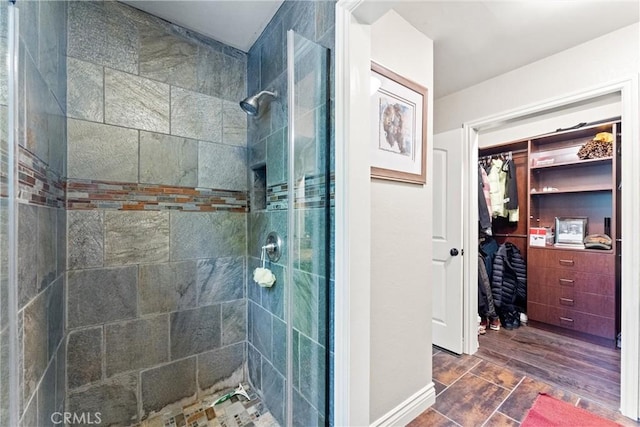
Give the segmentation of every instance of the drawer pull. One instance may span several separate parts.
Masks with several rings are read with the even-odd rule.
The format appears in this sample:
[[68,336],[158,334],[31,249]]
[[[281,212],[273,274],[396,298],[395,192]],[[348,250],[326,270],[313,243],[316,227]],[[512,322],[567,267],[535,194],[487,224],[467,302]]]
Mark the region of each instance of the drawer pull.
[[560,304],[563,305],[570,306],[574,306],[574,301],[573,299],[565,298],[560,298]]
[[560,265],[569,266],[573,266],[574,264],[574,260],[572,260],[560,259],[559,261]]
[[572,327],[574,323],[574,319],[565,317],[561,317],[559,318],[561,322],[561,323],[565,323],[571,325]]
[[573,286],[575,281],[570,279],[566,279],[560,278],[559,281],[560,285],[569,286]]

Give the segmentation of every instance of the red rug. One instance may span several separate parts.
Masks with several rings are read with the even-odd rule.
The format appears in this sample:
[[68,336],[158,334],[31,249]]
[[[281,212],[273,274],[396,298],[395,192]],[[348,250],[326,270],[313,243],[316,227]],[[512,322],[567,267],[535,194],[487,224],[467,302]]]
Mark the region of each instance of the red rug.
[[556,426],[587,427],[595,426],[600,427],[615,427],[621,425],[603,418],[566,402],[551,397],[545,394],[541,393],[536,400],[533,406],[529,411],[521,424],[521,427],[552,427]]

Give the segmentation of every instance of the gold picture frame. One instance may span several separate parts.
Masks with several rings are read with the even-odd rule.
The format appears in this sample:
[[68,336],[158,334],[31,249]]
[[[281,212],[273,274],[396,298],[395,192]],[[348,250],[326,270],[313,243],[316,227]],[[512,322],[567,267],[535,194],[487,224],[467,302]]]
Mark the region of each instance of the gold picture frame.
[[372,127],[371,156],[371,177],[376,178],[418,184],[426,184],[427,118],[428,89],[402,76],[379,64],[372,62],[371,67],[372,90],[371,101]]

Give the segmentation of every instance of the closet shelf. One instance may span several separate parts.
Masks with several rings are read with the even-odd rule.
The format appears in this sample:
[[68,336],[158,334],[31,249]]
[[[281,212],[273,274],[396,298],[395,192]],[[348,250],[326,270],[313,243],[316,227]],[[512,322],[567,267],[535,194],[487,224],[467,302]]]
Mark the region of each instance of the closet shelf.
[[581,160],[569,161],[531,166],[530,167],[531,170],[544,169],[559,167],[567,167],[572,166],[576,167],[585,166],[589,166],[593,165],[611,163],[613,158],[611,157],[603,157],[605,158],[589,159]]
[[567,187],[561,188],[557,190],[551,191],[534,191],[530,191],[530,196],[546,196],[559,194],[574,193],[602,192],[605,191],[612,191],[612,185],[601,185],[603,186],[575,187]]

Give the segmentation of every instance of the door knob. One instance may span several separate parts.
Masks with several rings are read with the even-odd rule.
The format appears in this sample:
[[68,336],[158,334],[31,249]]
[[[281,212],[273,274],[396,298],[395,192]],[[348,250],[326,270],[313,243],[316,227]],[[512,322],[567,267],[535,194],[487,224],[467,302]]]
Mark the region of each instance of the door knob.
[[459,252],[456,248],[452,248],[450,251],[450,255],[452,256],[456,256],[460,253]]

